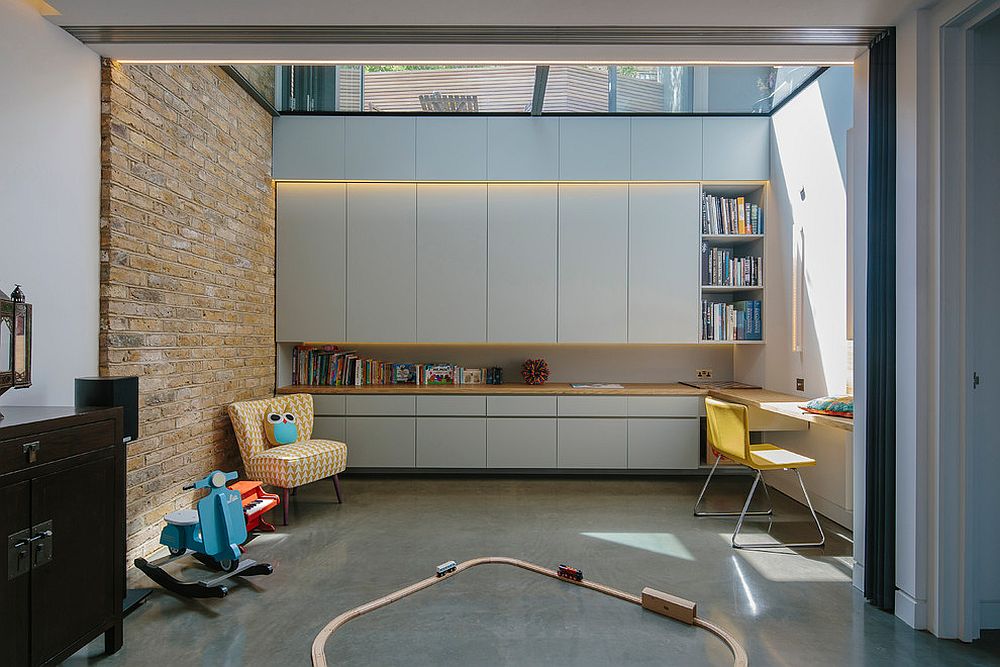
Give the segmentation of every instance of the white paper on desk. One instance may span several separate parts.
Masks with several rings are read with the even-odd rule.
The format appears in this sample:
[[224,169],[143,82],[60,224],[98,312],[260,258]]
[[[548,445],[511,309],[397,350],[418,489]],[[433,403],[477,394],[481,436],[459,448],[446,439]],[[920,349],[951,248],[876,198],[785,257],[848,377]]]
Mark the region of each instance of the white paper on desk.
[[621,384],[615,383],[577,383],[569,385],[573,388],[590,389],[622,389],[625,387]]

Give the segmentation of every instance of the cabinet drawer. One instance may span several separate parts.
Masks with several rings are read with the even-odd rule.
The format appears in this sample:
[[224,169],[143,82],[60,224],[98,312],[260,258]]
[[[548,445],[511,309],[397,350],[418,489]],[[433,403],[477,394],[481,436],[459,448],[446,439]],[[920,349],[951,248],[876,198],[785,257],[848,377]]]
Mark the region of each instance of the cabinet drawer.
[[556,396],[488,396],[486,401],[487,415],[492,416],[556,416]]
[[341,442],[346,442],[346,418],[342,417],[318,416],[314,418],[314,423],[312,436],[316,439],[320,439],[331,440]]
[[627,412],[626,396],[558,396],[558,416],[590,416],[594,417],[613,416],[625,416]]
[[558,420],[558,468],[569,468],[623,469],[627,467],[627,424],[625,419],[593,419],[570,418]]
[[[115,422],[110,419],[28,436],[0,441],[0,475],[52,462],[71,456],[77,455],[115,445]],[[37,455],[34,463],[28,463],[28,457],[23,448],[27,443],[37,443]]]
[[486,418],[459,418],[421,418],[417,420],[416,437],[416,466],[423,468],[484,468],[486,464]]
[[486,396],[416,396],[416,414],[432,416],[486,416]]
[[633,469],[693,469],[698,467],[699,459],[699,420],[695,418],[669,418],[665,419],[628,419],[628,468]]
[[415,419],[411,417],[347,417],[346,428],[348,447],[348,459],[347,464],[349,468],[368,467],[388,467],[411,468],[415,466]]
[[637,417],[697,417],[699,412],[699,406],[703,399],[697,396],[628,396],[627,401],[628,416]]
[[394,396],[362,395],[360,396],[347,396],[346,411],[347,415],[386,415],[409,416],[415,415],[415,396]]
[[315,415],[342,415],[346,414],[346,402],[347,396],[343,395],[313,395]]
[[502,418],[500,419],[487,419],[486,433],[487,439],[487,468],[555,468],[557,463],[556,418]]

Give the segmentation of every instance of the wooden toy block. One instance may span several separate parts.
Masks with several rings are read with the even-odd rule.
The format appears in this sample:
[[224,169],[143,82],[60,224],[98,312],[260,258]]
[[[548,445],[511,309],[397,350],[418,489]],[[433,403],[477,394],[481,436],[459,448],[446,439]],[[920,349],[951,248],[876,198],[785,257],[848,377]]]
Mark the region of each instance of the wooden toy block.
[[696,603],[646,586],[641,593],[642,606],[646,609],[688,624],[694,624],[696,613]]

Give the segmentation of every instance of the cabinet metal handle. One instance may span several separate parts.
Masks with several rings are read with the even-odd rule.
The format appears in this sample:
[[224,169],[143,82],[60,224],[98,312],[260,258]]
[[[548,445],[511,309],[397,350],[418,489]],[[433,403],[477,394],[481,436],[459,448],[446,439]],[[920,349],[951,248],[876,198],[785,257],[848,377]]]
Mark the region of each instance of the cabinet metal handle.
[[37,460],[37,455],[40,448],[40,441],[35,441],[31,442],[25,443],[22,446],[22,451],[27,457],[27,463],[35,463]]
[[51,537],[53,534],[51,530],[46,530],[35,535],[27,539],[17,543],[12,548],[17,549],[28,545],[33,542]]

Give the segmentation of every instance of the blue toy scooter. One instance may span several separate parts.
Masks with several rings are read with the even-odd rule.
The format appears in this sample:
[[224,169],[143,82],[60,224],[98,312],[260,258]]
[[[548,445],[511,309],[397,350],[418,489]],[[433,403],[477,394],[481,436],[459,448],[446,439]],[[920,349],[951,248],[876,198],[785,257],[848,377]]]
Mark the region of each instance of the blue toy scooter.
[[[135,565],[163,587],[183,595],[194,597],[224,597],[229,590],[221,583],[234,575],[247,576],[272,573],[272,565],[247,559],[240,561],[241,546],[247,539],[246,521],[243,512],[240,492],[225,487],[227,483],[236,480],[239,475],[235,472],[225,473],[216,469],[207,476],[183,489],[209,489],[209,493],[197,502],[197,509],[183,509],[172,512],[163,517],[167,524],[160,534],[160,543],[168,548],[169,556],[150,562],[140,558],[135,560]],[[189,552],[202,563],[222,570],[226,574],[212,579],[193,582],[183,582],[165,572],[162,566],[183,556]]]

